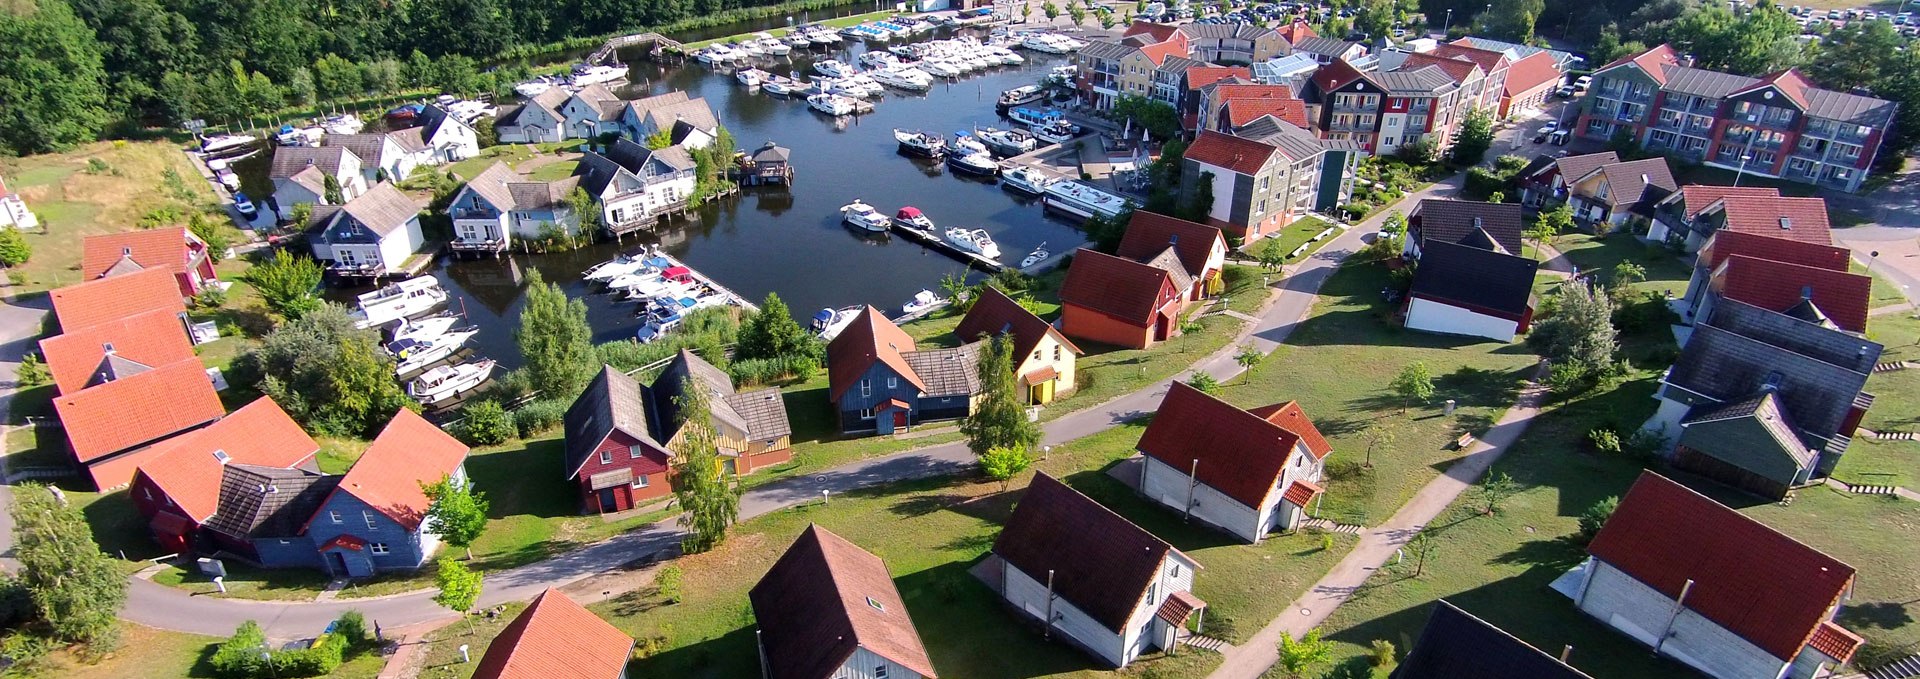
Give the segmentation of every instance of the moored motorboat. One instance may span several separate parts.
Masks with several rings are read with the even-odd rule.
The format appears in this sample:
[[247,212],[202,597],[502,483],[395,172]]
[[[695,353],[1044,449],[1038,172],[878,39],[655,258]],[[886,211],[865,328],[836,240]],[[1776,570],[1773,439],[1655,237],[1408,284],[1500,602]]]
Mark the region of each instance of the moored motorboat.
[[634,272],[647,267],[646,257],[638,255],[619,255],[613,259],[594,265],[583,272],[582,277],[588,281],[601,282],[609,281],[616,277]]
[[935,294],[930,290],[923,289],[915,294],[912,298],[903,305],[902,310],[904,314],[915,314],[945,303],[949,300]]
[[808,103],[813,109],[836,117],[851,115],[855,109],[855,104],[853,100],[839,95],[822,93],[809,96]]
[[959,227],[947,228],[943,233],[943,238],[950,244],[966,252],[978,254],[988,258],[997,260],[1000,255],[999,248],[990,235],[983,229],[967,229]]
[[801,84],[781,76],[775,76],[761,83],[760,90],[766,94],[778,96],[789,96],[805,87]]
[[910,131],[895,129],[894,134],[901,150],[911,155],[930,158],[937,158],[943,156],[947,151],[939,136],[917,131]]
[[982,142],[975,138],[968,131],[957,131],[954,138],[949,144],[949,152],[954,154],[987,153],[988,149]]
[[488,380],[496,365],[492,359],[481,359],[455,365],[444,365],[433,367],[409,382],[407,388],[408,394],[425,405],[432,406],[451,400],[460,394],[475,389]]
[[629,71],[625,66],[609,65],[595,65],[589,66],[584,64],[575,67],[569,78],[569,83],[576,87],[582,87],[587,85],[610,82],[625,79]]
[[953,153],[948,155],[946,159],[949,166],[957,171],[988,177],[997,175],[999,170],[998,164],[992,159],[991,155],[985,152],[972,152],[970,153]]
[[929,234],[935,233],[935,223],[916,207],[907,206],[900,209],[893,218],[894,222],[902,227],[916,230]]
[[1079,182],[1069,181],[1059,181],[1048,186],[1044,193],[1044,203],[1046,207],[1057,209],[1082,218],[1089,218],[1096,215],[1106,218],[1112,218],[1125,210],[1130,203],[1124,198]]
[[480,331],[476,328],[462,328],[431,336],[418,336],[395,340],[385,345],[386,351],[396,359],[395,374],[402,377],[418,372],[453,356],[464,347],[467,342]]
[[1030,167],[1021,166],[1005,171],[1001,176],[1003,188],[1019,193],[1034,196],[1040,196],[1045,193],[1048,187],[1056,181],[1043,173]]
[[855,70],[838,60],[828,59],[813,64],[813,70],[825,76],[836,78],[843,78],[854,74]]
[[821,340],[831,341],[856,318],[865,307],[860,305],[856,305],[835,309],[822,309],[814,315],[810,327]]
[[364,329],[383,325],[401,319],[419,315],[431,310],[447,300],[447,292],[440,286],[438,281],[430,276],[421,276],[388,284],[376,290],[359,295],[356,299],[357,307],[348,313],[357,327]]
[[1034,126],[1031,131],[1032,136],[1038,140],[1053,144],[1063,144],[1071,140],[1076,136],[1077,128],[1063,119],[1057,119],[1046,124]]
[[995,104],[1003,109],[1030,104],[1041,101],[1045,95],[1043,88],[1037,85],[1028,85],[1004,91]]
[[989,151],[1001,156],[1017,156],[1034,150],[1037,144],[1033,135],[1025,130],[1013,129],[1003,130],[995,128],[987,128],[983,130],[976,130],[975,134],[987,147]]
[[1051,254],[1049,250],[1047,250],[1045,241],[1027,255],[1021,262],[1020,267],[1024,269],[1040,263],[1050,258]]
[[840,209],[843,216],[843,220],[848,224],[868,231],[883,232],[888,230],[890,222],[888,218],[860,200],[856,200]]
[[737,81],[749,88],[758,87],[772,75],[757,68],[746,68],[738,71],[735,75]]

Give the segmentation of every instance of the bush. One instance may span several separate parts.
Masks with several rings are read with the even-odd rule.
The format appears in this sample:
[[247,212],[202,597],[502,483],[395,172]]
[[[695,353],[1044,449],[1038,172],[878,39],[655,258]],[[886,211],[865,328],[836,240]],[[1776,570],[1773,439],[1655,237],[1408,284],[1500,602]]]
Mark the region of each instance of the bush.
[[460,427],[460,437],[471,445],[497,445],[510,439],[516,432],[515,423],[498,401],[488,400],[479,401],[465,408],[464,413],[465,417]]
[[1635,334],[1651,332],[1667,333],[1670,326],[1678,323],[1679,318],[1672,310],[1661,293],[1652,291],[1623,300],[1612,316],[1613,324],[1623,333]]
[[1473,200],[1485,200],[1495,192],[1503,191],[1506,187],[1507,182],[1502,176],[1489,169],[1481,167],[1474,167],[1468,171],[1461,192],[1463,197]]
[[216,286],[207,288],[194,297],[193,304],[197,309],[212,309],[224,306],[228,297],[226,290]]
[[276,652],[272,654],[271,677],[317,677],[331,674],[343,662],[348,641],[337,634],[322,634],[309,648]]
[[265,634],[256,621],[247,620],[238,627],[232,637],[221,643],[208,661],[215,676],[225,679],[246,679],[265,674],[270,669]]
[[1382,639],[1376,639],[1371,642],[1368,653],[1370,664],[1374,667],[1386,667],[1396,662],[1396,648],[1392,642]]
[[370,639],[364,615],[356,610],[349,610],[341,615],[336,622],[334,633],[353,645],[362,643]]
[[514,426],[522,438],[531,438],[559,426],[563,420],[571,399],[550,398],[535,401],[524,405],[513,412]]
[[1594,385],[1587,370],[1577,364],[1569,363],[1554,363],[1545,382],[1550,394],[1557,398],[1565,398],[1585,392]]
[[1588,432],[1587,437],[1588,441],[1597,452],[1609,454],[1617,454],[1623,450],[1622,442],[1618,433],[1610,427],[1596,427]]
[[1358,221],[1364,218],[1372,206],[1362,203],[1355,202],[1343,205],[1339,208],[1348,221]]
[[681,602],[683,595],[682,585],[683,573],[678,565],[667,565],[660,570],[656,577],[655,584],[661,598],[670,604],[676,604]]
[[17,367],[17,384],[24,389],[48,384],[52,381],[50,372],[38,355],[33,353],[26,353],[22,358]]
[[820,362],[816,357],[809,355],[803,356],[789,356],[764,359],[752,359],[733,362],[727,370],[740,387],[774,384],[785,380],[804,381],[812,378],[820,368]]
[[32,254],[31,246],[17,228],[0,227],[0,266],[14,267],[28,262]]
[[1618,507],[1619,498],[1611,496],[1598,501],[1583,511],[1578,520],[1580,538],[1583,543],[1590,542]]

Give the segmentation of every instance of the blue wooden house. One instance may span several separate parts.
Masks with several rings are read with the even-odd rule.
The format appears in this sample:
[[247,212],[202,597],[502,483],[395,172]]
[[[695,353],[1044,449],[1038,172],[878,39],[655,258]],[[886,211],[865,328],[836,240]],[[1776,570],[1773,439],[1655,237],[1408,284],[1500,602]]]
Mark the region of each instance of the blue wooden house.
[[414,412],[401,409],[307,522],[307,536],[319,552],[320,567],[334,577],[366,577],[385,571],[416,569],[425,563],[439,547],[439,540],[425,516],[430,503],[422,487],[449,477],[457,483],[467,483],[464,464],[469,448]]
[[567,202],[568,196],[580,185],[578,176],[548,182],[536,181],[512,171],[505,163],[496,162],[471,180],[455,195],[448,208],[454,226],[454,239],[449,246],[456,252],[496,253],[511,248],[516,239],[544,239],[550,230],[578,236],[579,220]]
[[868,307],[827,346],[830,391],[842,432],[872,431],[886,436],[921,422],[958,419],[971,414],[981,387],[978,371],[979,342],[955,348],[918,350],[912,338],[873,307]]

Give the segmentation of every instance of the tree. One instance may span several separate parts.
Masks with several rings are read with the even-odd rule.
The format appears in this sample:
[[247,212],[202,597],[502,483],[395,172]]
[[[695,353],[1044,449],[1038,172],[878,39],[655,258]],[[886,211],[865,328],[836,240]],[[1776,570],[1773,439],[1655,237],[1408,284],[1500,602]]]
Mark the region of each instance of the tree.
[[770,292],[762,302],[759,311],[752,313],[740,330],[736,348],[737,359],[769,359],[811,354],[814,339],[794,320],[788,307],[777,294]]
[[1371,457],[1376,449],[1387,449],[1393,446],[1397,438],[1397,431],[1384,419],[1375,419],[1363,433],[1363,437],[1367,444],[1365,461],[1362,468],[1372,468]]
[[1646,281],[1646,270],[1637,263],[1624,261],[1617,264],[1613,270],[1611,281],[1613,290],[1624,291],[1641,282]]
[[1333,652],[1333,643],[1321,639],[1322,631],[1317,627],[1309,630],[1301,639],[1295,641],[1290,634],[1282,634],[1280,640],[1278,666],[1292,677],[1301,677],[1311,668],[1329,661]]
[[40,0],[29,3],[17,3],[0,11],[7,19],[0,22],[0,146],[17,155],[61,150],[94,139],[109,120],[103,45],[63,0]]
[[1072,25],[1078,26],[1083,23],[1087,15],[1086,10],[1078,4],[1069,2],[1068,14]]
[[1000,482],[1002,491],[1006,491],[1012,479],[1030,466],[1032,459],[1027,449],[1007,446],[995,446],[979,457],[979,464],[984,474],[994,480]]
[[1268,270],[1279,270],[1283,265],[1289,253],[1277,238],[1267,238],[1256,251],[1256,259],[1262,267]]
[[1484,505],[1483,515],[1494,515],[1498,510],[1500,505],[1508,498],[1518,491],[1518,486],[1509,475],[1502,471],[1490,471],[1486,477],[1482,479],[1477,492],[1480,500]]
[[[1113,116],[1119,120],[1132,120],[1133,124],[1151,134],[1155,139],[1166,140],[1172,139],[1180,132],[1181,126],[1179,115],[1176,109],[1167,103],[1136,95],[1121,95],[1114,105]],[[1178,165],[1172,168],[1176,173],[1177,178]]]
[[332,174],[325,174],[323,177],[323,188],[324,198],[328,204],[336,205],[343,204],[345,201],[342,187],[338,179]]
[[431,59],[418,49],[414,49],[409,55],[403,69],[404,80],[409,87],[424,87],[436,77],[435,67]]
[[735,478],[723,469],[718,453],[718,442],[711,422],[710,395],[705,387],[691,378],[684,378],[675,404],[679,412],[680,442],[674,451],[677,460],[674,494],[685,511],[678,523],[688,531],[682,540],[682,550],[689,554],[707,552],[721,543],[729,527],[738,520],[740,489]]
[[1707,5],[1684,15],[1669,28],[1667,38],[1677,48],[1694,56],[1696,66],[1704,69],[1747,74],[1766,73],[1797,65],[1802,51],[1797,40],[1801,29],[1796,20],[1779,5],[1760,5],[1736,14],[1723,5]]
[[276,251],[272,259],[251,268],[244,275],[244,279],[254,287],[270,311],[288,320],[296,320],[320,308],[324,302],[316,295],[323,279],[323,271],[315,260],[295,255],[284,249]]
[[375,331],[358,329],[342,307],[328,304],[283,324],[267,335],[255,349],[235,360],[231,379],[237,384],[251,384],[273,399],[294,418],[316,434],[335,436],[365,436],[377,431],[401,408],[418,408],[418,404],[406,395],[394,378],[394,360],[379,350]]
[[20,564],[20,578],[31,596],[39,616],[54,637],[67,642],[110,645],[114,639],[117,612],[127,597],[127,579],[95,542],[91,528],[80,510],[56,498],[47,486],[28,483],[16,488],[11,513],[14,523],[15,556]]
[[256,621],[249,619],[241,624],[230,638],[220,643],[208,662],[216,676],[244,678],[271,674],[272,654],[264,632]]
[[529,386],[551,398],[571,398],[591,379],[597,367],[584,302],[569,298],[558,285],[545,282],[537,270],[531,270],[528,291],[515,339],[525,362],[524,370],[528,377]]
[[1483,159],[1493,142],[1492,115],[1481,107],[1474,107],[1468,111],[1462,121],[1460,131],[1452,149],[1453,162],[1460,165],[1478,165]]
[[286,97],[292,103],[299,106],[312,106],[317,103],[316,92],[316,86],[311,69],[306,67],[302,67],[295,70],[290,76],[284,89]]
[[0,228],[0,266],[13,267],[27,263],[31,257],[32,253],[31,245],[17,228]]
[[1423,576],[1425,563],[1438,551],[1438,541],[1432,528],[1423,526],[1408,543],[1407,549],[1413,553],[1416,559],[1414,577]]
[[1822,86],[1842,91],[1865,87],[1877,89],[1900,69],[1906,41],[1888,21],[1852,21],[1828,34],[1818,43],[1820,48],[1807,67],[1807,74]]
[[1185,382],[1190,386],[1201,392],[1217,398],[1221,395],[1223,387],[1219,381],[1210,374],[1205,372],[1196,372]]
[[1061,12],[1060,8],[1051,0],[1047,0],[1042,6],[1042,10],[1049,22],[1052,22],[1057,19]]
[[1617,330],[1612,324],[1614,304],[1605,290],[1584,281],[1575,280],[1564,284],[1556,296],[1557,311],[1535,328],[1528,338],[1528,343],[1542,348],[1544,353],[1557,364],[1568,366],[1583,375],[1605,374],[1611,370],[1618,347]]
[[1573,216],[1570,206],[1562,204],[1550,210],[1543,211],[1538,214],[1534,223],[1525,233],[1527,238],[1541,244],[1550,246],[1557,242],[1558,237],[1573,228]]
[[1436,161],[1438,157],[1438,150],[1437,141],[1431,136],[1424,136],[1414,142],[1401,144],[1395,152],[1400,158],[1414,165],[1427,165]]
[[[482,591],[483,585],[483,575],[468,568],[466,564],[450,557],[443,556],[437,560],[435,580],[438,591],[432,599],[437,605],[465,616],[474,606]],[[468,625],[468,634],[472,632],[470,619]]]
[[1243,369],[1243,384],[1250,378],[1251,370],[1259,364],[1266,356],[1251,345],[1244,345],[1234,358],[1236,363]]
[[1578,520],[1579,534],[1583,542],[1589,542],[1594,538],[1618,507],[1619,501],[1618,496],[1610,496],[1595,502],[1583,511]]
[[602,224],[602,211],[597,200],[583,189],[577,187],[566,197],[566,204],[571,213],[577,217],[579,233],[584,237],[598,232]]
[[982,387],[977,410],[962,421],[961,430],[967,436],[969,449],[981,457],[997,446],[1030,450],[1039,444],[1041,432],[1037,424],[1028,420],[1025,410],[1025,400],[1014,373],[1013,340],[1005,333],[990,338],[979,349],[979,376]]
[[1030,3],[1022,6],[1022,15],[1023,23],[1030,23],[1031,16],[1033,9]]
[[46,365],[36,353],[25,353],[16,368],[16,381],[21,388],[30,388],[49,384],[52,380],[50,372]]
[[484,399],[463,408],[463,419],[460,426],[460,433],[468,443],[478,445],[495,445],[503,443],[512,437],[516,431],[511,417],[497,400]]
[[445,543],[464,549],[468,560],[472,561],[471,545],[483,532],[487,523],[490,504],[483,493],[474,490],[470,479],[455,483],[449,476],[431,484],[423,484],[423,490],[431,503],[425,515],[432,529]]
[[1402,413],[1407,412],[1411,402],[1417,400],[1423,403],[1432,398],[1435,392],[1432,376],[1427,366],[1422,362],[1413,362],[1403,367],[1389,385],[1393,392],[1403,399]]
[[404,67],[402,63],[396,60],[388,58],[365,63],[364,72],[365,85],[367,89],[380,94],[390,94],[400,91],[404,78]]

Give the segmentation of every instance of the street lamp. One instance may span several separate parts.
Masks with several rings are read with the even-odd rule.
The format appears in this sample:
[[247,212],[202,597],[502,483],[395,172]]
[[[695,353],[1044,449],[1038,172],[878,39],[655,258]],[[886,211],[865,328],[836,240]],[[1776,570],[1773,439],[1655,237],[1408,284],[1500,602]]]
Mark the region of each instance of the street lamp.
[[1451,15],[1454,10],[1450,8],[1446,10],[1446,17],[1443,23],[1443,29],[1441,33],[1442,38],[1444,39],[1450,26]]

